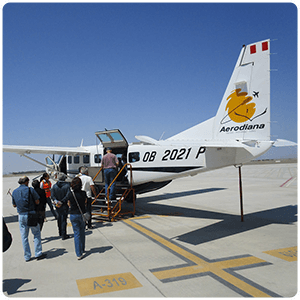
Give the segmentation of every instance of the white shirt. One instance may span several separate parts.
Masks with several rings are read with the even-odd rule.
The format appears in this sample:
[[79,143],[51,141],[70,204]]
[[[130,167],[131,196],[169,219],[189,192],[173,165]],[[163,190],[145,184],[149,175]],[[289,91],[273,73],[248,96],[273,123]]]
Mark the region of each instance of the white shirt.
[[94,183],[92,179],[93,178],[84,174],[79,173],[77,176],[81,179],[82,183],[82,190],[86,192],[88,198],[91,198],[92,196],[91,187],[89,186],[94,185]]

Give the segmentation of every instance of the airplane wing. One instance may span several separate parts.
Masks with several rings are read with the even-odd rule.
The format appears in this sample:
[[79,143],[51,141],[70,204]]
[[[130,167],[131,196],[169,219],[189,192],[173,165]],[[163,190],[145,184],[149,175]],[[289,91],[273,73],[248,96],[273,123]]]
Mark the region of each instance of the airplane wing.
[[275,147],[280,147],[293,146],[297,146],[297,143],[290,141],[282,139],[277,139],[274,144]]
[[4,145],[2,146],[3,152],[11,152],[16,153],[21,155],[34,153],[49,154],[67,155],[71,155],[88,154],[89,152],[88,150],[83,147],[58,147],[38,146],[29,146],[9,145]]

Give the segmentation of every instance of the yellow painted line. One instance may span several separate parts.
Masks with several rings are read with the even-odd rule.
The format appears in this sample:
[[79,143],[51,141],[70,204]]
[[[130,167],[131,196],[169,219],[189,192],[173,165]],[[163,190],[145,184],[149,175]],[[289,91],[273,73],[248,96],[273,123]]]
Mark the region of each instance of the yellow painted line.
[[251,256],[247,257],[245,257],[228,260],[220,261],[218,262],[214,262],[210,263],[212,267],[216,267],[218,268],[225,269],[230,268],[243,266],[247,265],[251,265],[260,263],[264,263],[265,261],[261,259]]
[[140,283],[134,276],[134,275],[129,272],[126,273],[96,277],[76,280],[79,292],[80,292],[80,296],[86,296],[106,293],[142,287]]
[[172,243],[158,235],[147,229],[129,220],[124,220],[127,224],[155,240],[161,244],[184,257],[193,262],[196,263],[196,266],[181,267],[181,268],[167,270],[154,272],[153,273],[159,280],[173,278],[182,276],[186,276],[196,274],[207,272],[213,273],[222,279],[250,295],[254,297],[271,297],[267,294],[236,277],[223,270],[223,269],[233,267],[242,266],[250,264],[261,263],[266,261],[250,256],[252,257],[239,258],[225,261],[213,262],[208,262]]
[[154,272],[153,273],[157,278],[161,280],[164,279],[177,277],[195,274],[203,273],[214,270],[224,269],[242,266],[255,264],[265,262],[265,261],[255,257],[251,256],[250,257],[240,258],[229,260],[222,261],[218,262],[212,262],[210,263],[206,262],[200,265],[184,267],[180,268],[160,271]]
[[148,216],[141,216],[139,217],[131,217],[130,220],[135,219],[148,219],[152,217]]
[[187,251],[178,246],[177,246],[163,238],[156,234],[129,220],[125,220],[123,221],[132,227],[142,232],[148,236],[172,250],[183,256],[196,263],[206,263],[205,261]]
[[216,270],[210,272],[212,272],[224,280],[229,283],[250,295],[253,297],[271,297],[271,296],[265,293],[249,284],[224,271],[225,270],[218,269]]
[[184,276],[192,275],[196,274],[203,273],[210,271],[210,269],[208,266],[202,265],[204,266],[197,265],[195,266],[190,266],[173,269],[166,270],[154,272],[152,272],[154,276],[155,276],[160,280],[168,279],[173,278]]
[[297,261],[297,246],[294,247],[284,248],[283,248],[275,250],[266,251],[262,252],[273,256],[290,262],[295,261]]

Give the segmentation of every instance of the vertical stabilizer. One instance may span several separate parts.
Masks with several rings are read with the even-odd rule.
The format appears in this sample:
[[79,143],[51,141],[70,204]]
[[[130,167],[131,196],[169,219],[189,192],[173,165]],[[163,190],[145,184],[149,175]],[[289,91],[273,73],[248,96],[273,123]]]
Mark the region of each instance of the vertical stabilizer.
[[213,131],[213,139],[222,140],[222,139],[247,140],[270,140],[270,40],[263,41],[248,45],[243,47],[228,85],[217,113],[214,120]]

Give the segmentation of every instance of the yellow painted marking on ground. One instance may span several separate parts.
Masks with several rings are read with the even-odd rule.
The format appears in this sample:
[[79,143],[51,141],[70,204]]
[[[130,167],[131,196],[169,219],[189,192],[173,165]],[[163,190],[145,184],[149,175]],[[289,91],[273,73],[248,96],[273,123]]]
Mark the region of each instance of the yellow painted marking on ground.
[[173,269],[165,270],[161,271],[153,272],[153,276],[154,275],[160,280],[174,278],[183,276],[192,275],[196,274],[203,273],[210,271],[209,267],[207,266],[203,266],[198,265],[194,266],[190,266]]
[[80,296],[87,296],[92,295],[112,292],[142,287],[140,283],[134,276],[134,275],[129,272],[126,273],[96,277],[76,280],[79,292],[80,292]]
[[201,259],[187,251],[178,246],[177,246],[149,230],[146,229],[135,223],[130,221],[131,220],[125,220],[126,223],[140,231],[167,247],[185,257],[194,262],[205,263],[205,261]]
[[142,216],[138,217],[133,217],[129,218],[132,220],[133,219],[147,219],[152,217],[149,216]]
[[161,280],[164,279],[168,279],[177,277],[209,272],[213,273],[229,283],[250,295],[254,297],[270,297],[269,295],[256,288],[232,275],[223,270],[227,268],[247,265],[252,264],[266,262],[263,260],[250,256],[251,257],[239,258],[230,260],[215,262],[208,262],[172,243],[158,235],[129,220],[124,221],[124,222],[155,240],[165,246],[184,257],[197,264],[195,266],[191,266],[161,271],[153,272],[156,277]]
[[297,246],[294,247],[284,248],[283,248],[275,250],[266,251],[262,252],[276,257],[290,262],[295,261],[297,261]]
[[221,261],[217,262],[212,262],[211,265],[213,267],[224,269],[236,267],[261,263],[265,262],[264,260],[251,256],[247,257],[239,258],[234,259]]
[[238,287],[241,290],[245,292],[253,297],[271,297],[271,296],[265,293],[249,284],[224,271],[224,270],[219,269],[217,270],[210,271],[221,278],[234,286]]

